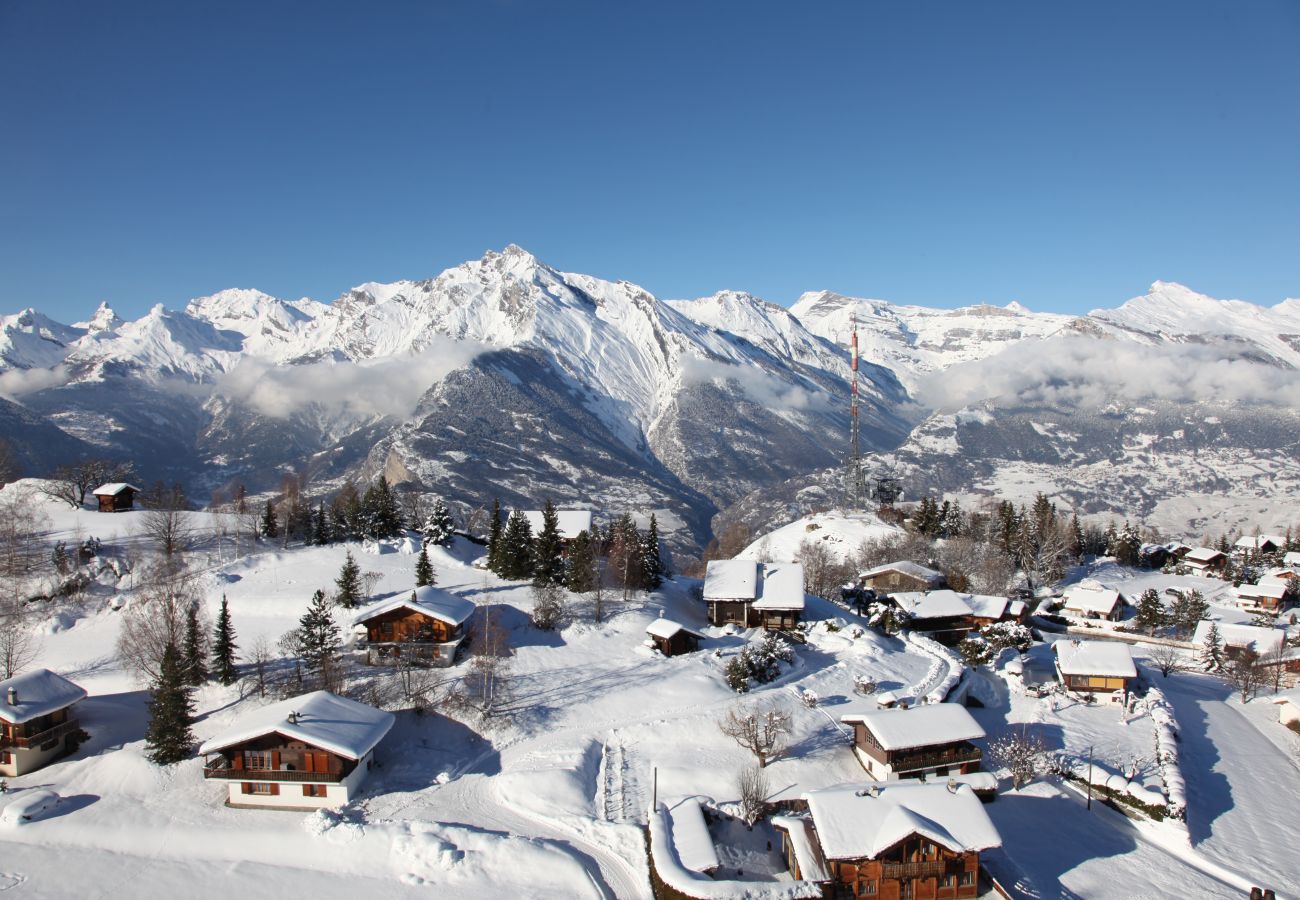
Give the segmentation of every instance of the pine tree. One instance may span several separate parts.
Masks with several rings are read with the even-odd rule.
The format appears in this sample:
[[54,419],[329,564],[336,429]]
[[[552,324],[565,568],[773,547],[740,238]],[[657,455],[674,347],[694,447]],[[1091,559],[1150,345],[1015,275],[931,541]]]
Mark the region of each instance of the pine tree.
[[323,546],[329,544],[331,540],[331,534],[330,521],[326,511],[324,501],[321,500],[312,521],[311,543],[316,546]]
[[422,546],[415,567],[415,582],[417,587],[432,585],[436,583],[436,577],[427,553],[427,547]]
[[223,685],[233,684],[237,677],[235,666],[235,651],[237,646],[228,606],[227,598],[223,595],[213,637],[212,648],[214,674]]
[[501,575],[501,549],[502,527],[500,503],[499,498],[494,498],[493,502],[488,543],[488,568],[496,574]]
[[368,488],[361,502],[361,530],[364,535],[376,539],[399,537],[403,529],[403,523],[398,504],[385,476],[381,475],[377,482]]
[[1207,670],[1217,670],[1222,667],[1224,660],[1224,647],[1221,634],[1216,624],[1212,623],[1205,636],[1199,655],[1200,661]]
[[331,506],[331,538],[336,541],[354,540],[361,536],[361,499],[355,486],[348,482],[336,495]]
[[608,554],[608,573],[614,580],[614,584],[621,589],[623,597],[626,601],[630,593],[644,587],[643,575],[644,567],[641,555],[642,538],[630,514],[625,513],[616,522],[612,522],[610,528],[610,542]]
[[522,511],[514,510],[508,518],[500,540],[500,567],[498,574],[507,579],[518,580],[530,578],[533,573],[533,539],[530,525],[527,518]]
[[562,584],[564,580],[564,570],[563,547],[559,532],[558,514],[552,502],[548,497],[542,512],[542,527],[533,544],[533,581],[535,585]]
[[190,729],[193,722],[193,704],[186,683],[186,675],[180,653],[174,644],[168,644],[164,651],[158,677],[154,684],[149,705],[150,719],[145,735],[149,759],[160,765],[166,765],[181,761],[190,755],[194,739]]
[[319,672],[337,654],[341,646],[341,632],[334,620],[325,592],[318,589],[313,596],[308,609],[299,620],[299,626],[295,633],[296,651],[310,670]]
[[451,544],[454,531],[454,522],[450,511],[441,497],[435,499],[433,508],[422,528],[425,543],[446,546]]
[[1167,621],[1166,614],[1157,591],[1153,588],[1148,588],[1142,594],[1138,602],[1134,625],[1148,634],[1153,634],[1155,630]]
[[1072,516],[1070,526],[1069,538],[1070,550],[1072,557],[1077,560],[1081,559],[1085,555],[1086,541],[1081,523],[1076,510]]
[[183,641],[182,663],[186,683],[191,686],[199,686],[207,679],[206,658],[206,650],[204,644],[204,637],[199,626],[198,603],[190,603],[185,615],[185,631]]
[[269,538],[274,538],[279,536],[279,527],[277,518],[272,501],[268,499],[266,502],[260,528],[262,536]]
[[565,585],[572,593],[586,593],[596,589],[599,572],[596,566],[595,549],[590,533],[584,530],[575,537],[571,544],[565,564]]
[[362,600],[362,591],[360,577],[360,568],[349,549],[346,553],[345,561],[335,582],[337,589],[336,600],[341,607],[350,609],[356,607]]
[[652,591],[658,589],[662,584],[665,573],[665,569],[662,560],[656,517],[652,511],[650,518],[647,531],[642,540],[641,548],[642,578],[645,589]]

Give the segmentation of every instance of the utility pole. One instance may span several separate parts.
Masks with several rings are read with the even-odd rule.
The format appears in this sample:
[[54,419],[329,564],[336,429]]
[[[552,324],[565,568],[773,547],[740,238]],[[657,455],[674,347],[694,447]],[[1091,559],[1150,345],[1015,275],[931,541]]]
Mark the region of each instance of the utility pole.
[[1089,746],[1088,766],[1087,800],[1086,809],[1090,811],[1092,796],[1092,782],[1093,766],[1092,762],[1093,756],[1093,744]]

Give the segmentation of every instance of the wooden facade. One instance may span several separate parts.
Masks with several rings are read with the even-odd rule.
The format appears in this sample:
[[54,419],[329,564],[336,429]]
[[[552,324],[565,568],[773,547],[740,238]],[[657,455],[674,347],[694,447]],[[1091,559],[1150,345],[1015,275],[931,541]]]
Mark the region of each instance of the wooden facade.
[[765,609],[755,608],[753,601],[743,600],[708,600],[708,623],[718,626],[732,624],[748,628],[762,628],[769,631],[786,631],[795,628],[801,619],[802,611],[795,609]]
[[921,577],[894,569],[889,569],[870,576],[864,576],[861,580],[861,587],[881,593],[920,592],[932,590],[941,586],[943,580],[930,577]]
[[683,628],[667,638],[649,633],[648,638],[659,652],[666,657],[695,652],[699,649],[700,635]]
[[377,615],[363,623],[367,639],[367,660],[369,664],[393,664],[407,657],[429,661],[441,660],[445,651],[454,653],[456,647],[446,648],[441,646],[464,638],[465,625],[454,625],[411,607],[401,607]]
[[98,511],[102,513],[109,513],[133,510],[136,491],[133,487],[125,487],[115,493],[109,494],[95,494],[98,504]]
[[82,735],[78,719],[71,715],[71,706],[22,723],[13,723],[0,718],[0,775],[13,777],[37,769],[62,756],[74,751]]
[[[885,774],[900,778],[943,777],[980,771],[982,756],[982,750],[969,741],[963,740],[922,747],[890,750],[884,749],[869,728],[863,722],[855,722],[854,726],[854,747],[868,772],[875,775]],[[869,761],[878,764],[873,767]]]
[[839,860],[828,861],[832,874],[832,881],[825,896],[830,900],[869,897],[885,900],[948,900],[952,898],[974,898],[979,895],[979,853],[975,851],[957,853],[918,834],[913,834],[873,859]]
[[[205,761],[204,774],[206,778],[239,782],[241,795],[325,797],[327,785],[340,783],[356,769],[357,762],[299,740],[290,739],[283,735],[272,733],[222,749]],[[232,799],[231,805],[239,805]]]
[[1062,673],[1062,680],[1067,690],[1079,692],[1096,692],[1111,693],[1119,691],[1127,691],[1129,678],[1116,676],[1068,674]]

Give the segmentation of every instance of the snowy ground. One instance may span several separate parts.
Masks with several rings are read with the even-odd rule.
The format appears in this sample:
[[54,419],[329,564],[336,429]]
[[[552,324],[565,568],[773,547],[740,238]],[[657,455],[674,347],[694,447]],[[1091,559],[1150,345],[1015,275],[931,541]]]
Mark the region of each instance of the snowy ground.
[[[540,633],[528,623],[529,590],[466,565],[481,549],[467,545],[434,553],[439,585],[492,609],[516,647],[507,713],[487,724],[405,712],[379,750],[380,763],[358,802],[338,816],[225,809],[222,786],[203,781],[199,759],[161,770],[143,757],[145,694],[112,653],[121,617],[109,588],[89,592],[80,609],[65,608],[48,622],[39,664],[67,674],[91,691],[79,714],[92,738],[75,756],[12,782],[13,797],[40,785],[66,798],[54,817],[0,833],[0,892],[17,897],[172,896],[275,896],[305,890],[322,899],[372,895],[493,898],[648,897],[644,842],[640,828],[653,791],[662,799],[699,794],[723,804],[735,799],[734,774],[751,760],[715,726],[737,699],[722,683],[721,668],[750,636],[708,628],[685,579],[648,598],[614,603],[610,621],[595,626],[586,610],[561,633]],[[1144,832],[1108,809],[1086,811],[1070,789],[1048,782],[1003,795],[987,808],[1004,836],[1006,862],[1038,897],[1240,896],[1237,883],[1211,874],[1217,864],[1243,876],[1258,867],[1286,876],[1277,885],[1300,883],[1300,873],[1285,855],[1300,842],[1300,823],[1275,813],[1280,789],[1300,790],[1294,763],[1262,731],[1269,723],[1252,707],[1233,707],[1209,680],[1188,676],[1185,689],[1167,689],[1184,729],[1192,846],[1170,850],[1167,832]],[[869,675],[884,689],[907,695],[934,679],[934,660],[899,640],[856,629],[857,619],[840,608],[809,598],[808,618],[821,620],[781,679],[747,696],[747,702],[780,702],[795,715],[790,749],[767,770],[776,799],[863,777],[837,718],[865,701],[851,690],[856,676]],[[230,545],[204,549],[209,615],[226,595],[243,649],[260,636],[275,640],[296,623],[314,590],[331,588],[346,548],[266,549],[238,558]],[[1011,691],[998,679],[989,682],[995,702],[975,712],[991,735],[1025,721],[1050,729],[1059,745],[1078,750],[1088,742],[1116,753],[1150,744],[1152,727],[1145,718],[1122,724],[1117,707],[1051,706]],[[49,539],[97,535],[109,552],[145,554],[136,514],[106,515],[49,504]],[[723,865],[755,879],[786,877],[766,848],[765,832],[716,826]],[[700,653],[664,660],[643,647],[644,627],[661,612],[709,635]],[[198,738],[215,734],[258,700],[213,684],[199,692]],[[375,595],[411,588],[414,557],[402,552],[369,553],[354,545],[362,570],[376,572]],[[819,695],[818,708],[804,708],[795,695],[806,689]]]

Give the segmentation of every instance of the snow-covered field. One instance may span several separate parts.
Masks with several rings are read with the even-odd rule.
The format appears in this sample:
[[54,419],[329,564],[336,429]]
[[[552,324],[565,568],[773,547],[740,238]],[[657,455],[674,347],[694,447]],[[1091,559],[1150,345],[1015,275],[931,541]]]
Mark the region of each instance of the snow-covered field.
[[[439,585],[484,607],[510,632],[515,651],[505,712],[487,721],[400,712],[358,801],[336,814],[226,809],[223,785],[204,782],[198,758],[162,769],[144,758],[145,691],[114,657],[123,596],[106,587],[92,588],[78,609],[66,604],[47,620],[39,662],[89,689],[78,715],[92,738],[70,758],[12,781],[1,805],[36,787],[52,789],[65,798],[53,816],[0,832],[0,892],[19,897],[283,895],[291,890],[319,897],[648,897],[643,826],[649,802],[699,794],[723,805],[736,799],[735,775],[751,758],[715,726],[737,699],[721,679],[722,666],[753,636],[709,628],[685,578],[646,598],[613,602],[611,618],[597,626],[586,609],[559,633],[539,632],[529,622],[530,590],[467,565],[482,549],[460,544],[432,554]],[[1163,685],[1182,722],[1191,808],[1186,833],[1171,825],[1139,826],[1103,807],[1087,811],[1072,789],[1050,780],[1004,794],[987,808],[1004,837],[1000,863],[1038,897],[1240,896],[1240,879],[1263,872],[1280,888],[1300,881],[1291,849],[1300,844],[1300,825],[1276,811],[1279,790],[1300,790],[1295,764],[1264,732],[1272,723],[1255,708],[1234,706],[1209,678],[1178,676]],[[767,769],[775,800],[862,777],[837,718],[865,701],[853,693],[854,680],[864,674],[903,697],[929,688],[940,662],[902,640],[858,629],[859,619],[839,608],[809,597],[807,619],[820,620],[781,677],[743,700],[782,704],[795,718],[788,750]],[[199,550],[210,618],[225,595],[243,650],[262,637],[274,641],[295,625],[315,589],[331,589],[347,548],[258,549],[238,556],[230,543]],[[991,701],[975,712],[991,737],[1027,721],[1049,730],[1057,746],[1118,754],[1150,747],[1151,722],[1140,716],[1124,724],[1117,707],[1077,707],[1017,694],[1002,679],[983,674]],[[41,501],[50,541],[98,536],[106,553],[138,559],[147,552],[138,514],[101,515]],[[789,878],[750,834],[723,824],[714,834],[722,864],[757,880]],[[398,543],[379,553],[351,545],[377,596],[411,589],[415,558]],[[212,736],[260,701],[243,686],[200,689],[196,738]],[[644,629],[660,612],[708,635],[701,652],[664,660],[644,647]],[[800,690],[817,693],[816,709],[798,703]],[[213,525],[207,514],[192,514],[197,526]]]

